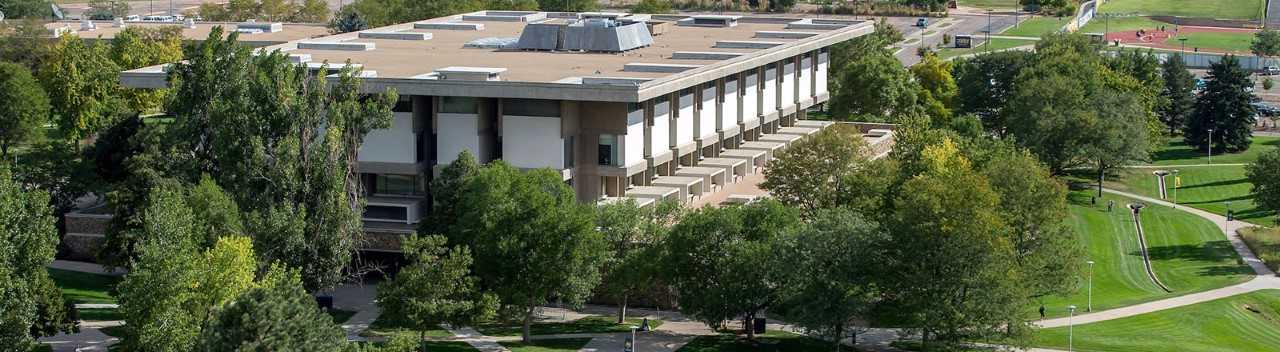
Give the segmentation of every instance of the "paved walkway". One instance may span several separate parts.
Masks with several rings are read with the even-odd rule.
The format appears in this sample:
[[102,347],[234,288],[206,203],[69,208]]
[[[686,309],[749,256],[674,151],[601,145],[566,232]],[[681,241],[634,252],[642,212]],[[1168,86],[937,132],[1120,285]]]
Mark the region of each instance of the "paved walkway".
[[59,260],[55,260],[47,266],[50,268],[94,274],[116,276],[122,276],[127,273],[127,269],[122,268],[118,268],[112,271],[109,271],[101,265],[96,263],[75,261]]
[[1225,217],[1213,213],[1152,198],[1110,189],[1104,189],[1105,192],[1140,200],[1148,203],[1171,207],[1199,216],[1221,226],[1226,237],[1240,256],[1257,274],[1252,280],[1241,284],[1167,299],[1113,309],[1078,315],[1071,318],[1061,318],[1045,320],[1035,323],[1041,327],[1048,328],[1064,326],[1070,324],[1084,324],[1122,318],[1174,308],[1200,303],[1266,289],[1280,289],[1280,278],[1261,261],[1243,242],[1236,231],[1253,225],[1239,221],[1228,222]]

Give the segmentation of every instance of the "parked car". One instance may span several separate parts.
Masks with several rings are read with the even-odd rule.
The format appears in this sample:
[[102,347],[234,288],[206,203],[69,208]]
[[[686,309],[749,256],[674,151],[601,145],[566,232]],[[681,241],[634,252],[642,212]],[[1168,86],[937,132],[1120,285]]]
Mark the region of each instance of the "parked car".
[[1266,116],[1275,116],[1280,115],[1280,107],[1268,103],[1262,102],[1255,102],[1250,104],[1256,109],[1259,115]]
[[1265,66],[1260,70],[1258,74],[1262,76],[1267,76],[1280,75],[1280,66]]
[[928,26],[930,21],[926,18],[918,18],[915,24],[916,27],[920,27],[923,28]]

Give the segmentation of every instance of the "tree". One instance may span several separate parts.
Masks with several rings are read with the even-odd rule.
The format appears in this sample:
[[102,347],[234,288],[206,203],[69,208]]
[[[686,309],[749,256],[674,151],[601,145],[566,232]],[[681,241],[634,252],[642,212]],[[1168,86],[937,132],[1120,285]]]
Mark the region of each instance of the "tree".
[[[112,39],[109,55],[121,71],[181,61],[183,57],[182,46],[182,29],[177,26],[168,26],[153,29],[144,27],[127,27]],[[169,89],[122,88],[121,95],[124,103],[132,112],[145,113],[158,110]]]
[[[790,278],[783,290],[782,299],[774,311],[780,313],[787,321],[802,327],[810,333],[835,342],[837,352],[849,332],[856,332],[859,326],[867,326],[867,316],[877,302],[880,293],[874,284],[878,259],[877,247],[889,236],[877,223],[869,221],[847,209],[820,210],[812,221],[788,244],[785,255]],[[857,341],[856,333],[852,337],[855,345]]]
[[1246,176],[1252,185],[1251,194],[1255,197],[1255,201],[1261,208],[1280,213],[1280,150],[1271,150],[1259,156],[1258,159],[1246,166]]
[[244,233],[240,211],[238,206],[231,197],[227,194],[207,175],[203,175],[198,183],[188,193],[186,200],[194,213],[197,233],[203,234],[200,243],[202,247],[211,247],[223,236],[240,234]]
[[403,241],[402,248],[408,263],[388,282],[378,287],[378,301],[383,315],[392,320],[402,322],[418,331],[420,340],[425,340],[427,330],[433,329],[442,324],[464,326],[491,319],[495,316],[498,304],[496,296],[478,291],[478,280],[470,272],[472,260],[469,250],[464,246],[449,248],[445,246],[447,238],[437,235],[422,237],[414,235]]
[[952,62],[943,60],[934,55],[928,55],[920,62],[910,68],[910,72],[914,75],[916,81],[937,100],[949,109],[954,107],[955,103],[955,99],[958,93],[958,87],[952,73],[954,69]]
[[1015,51],[994,52],[958,60],[954,67],[954,74],[958,86],[957,103],[958,112],[975,114],[980,118],[987,130],[998,136],[1005,136],[1008,123],[1004,121],[1002,111],[1015,93],[1016,78],[1022,68],[1032,63],[1033,52]]
[[[875,23],[874,30],[870,35],[866,35],[834,44],[830,48],[830,66],[831,72],[843,72],[843,68],[847,66],[852,62],[872,53],[887,55],[893,55],[886,48],[891,44],[902,40],[903,35],[883,18]],[[829,79],[828,84],[830,92],[837,92],[842,91],[840,79]]]
[[988,180],[992,188],[999,196],[999,212],[1009,226],[1009,240],[1013,247],[1017,264],[1024,275],[1029,297],[1036,298],[1069,293],[1075,289],[1077,275],[1083,263],[1083,248],[1078,244],[1074,233],[1066,221],[1069,217],[1066,197],[1067,191],[1062,182],[1052,177],[1047,168],[1028,152],[1005,143],[994,145],[979,146],[973,149],[987,152],[982,161],[974,157],[980,173]]
[[440,17],[482,10],[484,3],[479,0],[448,0],[426,1],[396,0],[357,0],[348,6],[356,12],[372,27],[376,27]]
[[1252,95],[1247,89],[1253,85],[1249,78],[1251,74],[1241,67],[1237,58],[1232,55],[1227,55],[1221,60],[1211,65],[1204,89],[1197,98],[1195,109],[1183,131],[1185,142],[1201,150],[1208,150],[1212,144],[1213,149],[1222,152],[1239,152],[1249,149],[1252,139],[1252,127],[1255,123],[1256,109],[1250,104]]
[[642,0],[631,7],[631,13],[654,14],[668,14],[674,12],[670,1],[664,0]]
[[25,67],[16,64],[0,62],[0,157],[8,161],[10,154],[10,149],[15,146],[27,142],[37,135],[40,129],[48,118],[50,107],[48,98],[42,88]]
[[683,208],[679,203],[670,201],[659,202],[649,207],[640,207],[633,201],[629,201],[597,206],[596,225],[601,233],[608,248],[609,255],[601,270],[603,279],[597,293],[617,300],[618,305],[617,324],[625,324],[628,300],[632,296],[654,286],[660,281],[660,269],[657,262],[661,255],[661,246],[671,226],[678,222],[683,213]]
[[327,2],[323,0],[303,0],[302,4],[296,7],[294,12],[289,18],[291,22],[322,23],[329,19],[330,13]]
[[1167,126],[1170,135],[1183,128],[1195,108],[1196,96],[1194,91],[1195,87],[1195,77],[1186,67],[1183,57],[1179,54],[1171,54],[1163,63],[1161,68],[1164,84],[1161,96],[1165,103],[1158,111],[1161,120]]
[[501,161],[494,161],[462,184],[462,194],[457,208],[461,216],[456,227],[448,234],[452,245],[467,245],[475,254],[475,272],[481,279],[482,287],[497,294],[503,304],[519,309],[523,322],[522,339],[528,343],[533,315],[536,309],[554,297],[570,305],[580,305],[600,281],[600,267],[606,256],[602,237],[594,228],[591,208],[576,201],[573,190],[563,182],[560,173],[545,169],[522,172]]
[[89,3],[89,9],[85,12],[84,16],[92,20],[111,20],[117,18],[123,18],[128,15],[130,7],[126,1],[118,0],[91,0]]
[[89,43],[74,35],[67,35],[60,38],[40,70],[39,77],[49,97],[58,130],[67,141],[80,141],[90,136],[109,124],[120,111],[119,86],[118,79],[120,68],[109,58],[107,45]]
[[48,192],[55,217],[61,219],[63,215],[75,209],[75,201],[89,192],[95,179],[92,166],[84,162],[80,155],[80,151],[74,146],[57,141],[45,141],[31,146],[16,157],[19,162],[14,165],[13,173],[15,179],[27,187]]
[[540,10],[545,11],[581,12],[593,11],[599,8],[599,3],[594,0],[537,0]]
[[251,239],[240,236],[228,236],[219,239],[213,247],[201,252],[199,244],[203,240],[194,211],[185,200],[186,196],[180,191],[181,185],[167,183],[156,190],[143,214],[143,228],[138,239],[138,258],[130,273],[119,286],[121,306],[126,323],[124,347],[133,351],[189,351],[195,348],[199,337],[216,311],[253,285],[254,273],[257,269]]
[[53,259],[59,239],[47,194],[38,190],[24,190],[12,177],[8,167],[0,167],[0,344],[16,350],[26,350],[33,347],[33,338],[52,335],[60,331],[70,333],[75,327],[75,322],[66,320],[67,313],[58,288],[53,285],[45,268]]
[[361,93],[361,82],[351,69],[343,70],[331,87],[324,71],[314,75],[307,68],[290,63],[282,52],[254,55],[249,48],[239,45],[236,32],[224,38],[220,29],[216,29],[195,49],[191,59],[174,65],[170,73],[173,97],[166,109],[176,118],[157,148],[164,172],[191,183],[206,173],[233,198],[245,213],[245,230],[253,239],[262,263],[280,262],[301,271],[305,288],[312,291],[331,287],[340,281],[362,233],[363,193],[357,169],[357,153],[368,131],[389,126],[396,96],[394,90],[372,96]]
[[771,196],[786,204],[801,209],[809,216],[820,209],[828,209],[844,206],[860,212],[876,211],[882,207],[883,194],[892,178],[892,170],[884,162],[873,162],[871,153],[856,126],[836,125],[822,131],[810,138],[795,142],[791,147],[780,153],[765,170],[765,180],[759,187],[770,192]]
[[841,119],[851,119],[858,118],[882,122],[892,121],[899,115],[922,112],[919,106],[921,88],[913,79],[911,73],[904,69],[896,58],[886,53],[872,52],[854,58],[840,70],[832,71],[840,73],[834,79],[839,81],[837,90],[832,91],[831,114]]
[[362,18],[360,14],[351,7],[345,7],[336,14],[329,24],[330,30],[336,34],[360,31],[369,28],[368,23]]
[[1255,33],[1250,46],[1250,52],[1257,56],[1268,58],[1280,55],[1280,31],[1268,28],[1264,29]]
[[216,314],[199,338],[199,343],[192,349],[202,351],[313,351],[328,352],[345,351],[349,348],[345,333],[333,322],[332,318],[317,307],[313,297],[304,290],[299,273],[295,270],[289,270],[274,265],[256,286],[239,295]]
[[792,8],[796,4],[796,0],[769,0],[768,3],[768,10],[771,12],[786,12]]
[[461,203],[463,195],[463,186],[468,180],[476,175],[481,167],[469,150],[464,149],[451,163],[442,169],[440,175],[434,178],[431,182],[432,195],[431,200],[431,210],[424,221],[419,222],[418,233],[441,234],[448,234],[457,232],[455,228],[462,217]]
[[108,184],[114,184],[125,180],[130,177],[129,169],[125,166],[128,159],[142,152],[144,147],[134,140],[142,131],[145,125],[142,118],[138,114],[117,121],[99,133],[93,144],[85,152],[85,161],[93,163],[97,178]]
[[5,13],[5,18],[18,19],[23,19],[27,18],[34,19],[46,19],[52,17],[51,2],[46,0],[8,0],[0,3],[0,12]]
[[22,20],[8,20],[4,23],[0,23],[0,61],[5,61],[20,64],[28,68],[36,76],[50,53],[53,41],[48,39],[48,30],[44,26],[44,22],[36,19],[26,19]]
[[742,318],[749,340],[755,337],[751,323],[759,313],[778,302],[782,288],[787,277],[781,249],[801,227],[798,211],[772,199],[749,205],[725,207],[704,207],[691,213],[672,229],[666,245],[668,254],[664,261],[668,277],[678,293],[678,301],[683,313],[716,329],[721,329],[726,320]]
[[895,198],[889,239],[882,249],[886,260],[880,265],[884,273],[878,283],[886,291],[884,304],[877,306],[876,315],[882,323],[910,327],[921,332],[925,351],[937,341],[948,347],[967,341],[996,336],[1015,338],[1027,333],[1027,324],[1022,317],[1027,295],[1015,258],[1014,249],[1006,235],[1008,228],[998,211],[1000,198],[984,177],[973,170],[969,161],[949,139],[940,144],[928,146],[922,152],[922,160],[927,170],[906,180]]

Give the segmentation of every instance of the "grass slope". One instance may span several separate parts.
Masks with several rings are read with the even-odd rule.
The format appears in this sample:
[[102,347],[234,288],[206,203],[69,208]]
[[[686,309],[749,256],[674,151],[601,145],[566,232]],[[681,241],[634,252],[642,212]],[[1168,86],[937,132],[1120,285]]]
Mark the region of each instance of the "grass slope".
[[[1136,352],[1195,351],[1205,352],[1250,351],[1274,351],[1280,344],[1280,290],[1266,290],[1168,310],[1109,321],[1074,326],[1074,351],[1113,351]],[[1037,334],[1035,345],[1042,347],[1066,349],[1068,328],[1043,329]]]
[[[1168,146],[1154,154],[1152,165],[1175,165],[1204,164],[1208,162],[1208,152],[1197,150],[1185,143],[1182,137],[1178,136],[1169,138]],[[1272,149],[1280,148],[1280,137],[1253,137],[1252,146],[1246,151],[1241,153],[1227,154],[1221,154],[1220,150],[1214,152],[1212,159],[1215,164],[1239,163],[1247,163],[1256,160],[1259,155]]]
[[[963,55],[979,53],[990,51],[996,51],[1026,45],[1033,45],[1037,42],[1032,40],[993,38],[989,42],[985,42],[973,48],[957,48],[949,47],[939,49],[938,53],[939,57],[945,59]],[[975,39],[981,39],[981,36],[976,36]]]
[[118,277],[49,268],[48,271],[51,278],[62,291],[64,298],[77,303],[117,303],[117,299],[110,294],[113,289],[120,280]]
[[[1143,212],[1143,224],[1154,269],[1159,279],[1172,289],[1174,293],[1167,293],[1155,285],[1146,274],[1135,229],[1125,205],[1134,201],[1126,198],[1107,195],[1094,206],[1089,205],[1089,192],[1072,192],[1071,197],[1071,223],[1086,251],[1086,259],[1095,261],[1093,272],[1093,310],[1104,310],[1227,286],[1247,280],[1252,271],[1246,266],[1238,263],[1238,257],[1214,224],[1193,215],[1167,207],[1149,206]],[[1055,317],[1067,315],[1066,307],[1071,304],[1084,309],[1088,304],[1087,273],[1083,273],[1078,291],[1066,297],[1049,297],[1044,300],[1047,315]],[[1116,202],[1115,210],[1108,212],[1105,206],[1110,199]]]
[[1265,0],[1112,0],[1104,3],[1101,8],[1101,13],[1107,13],[1175,16],[1226,19],[1244,19],[1249,20],[1260,19],[1264,11]]
[[576,339],[561,339],[535,340],[527,344],[520,342],[500,342],[500,344],[508,349],[512,352],[547,352],[578,351],[592,340],[589,338],[578,338]]
[[1055,32],[1067,25],[1072,18],[1070,17],[1049,17],[1037,16],[1021,22],[1015,27],[1011,27],[1000,33],[1003,35],[1031,37],[1040,37],[1046,34]]
[[[1226,215],[1227,207],[1226,202],[1231,202],[1231,208],[1238,220],[1260,225],[1270,225],[1272,221],[1268,213],[1256,205],[1250,193],[1252,186],[1245,178],[1245,166],[1212,166],[1210,167],[1169,167],[1179,171],[1183,186],[1176,190],[1176,200],[1180,204],[1222,215]],[[1156,169],[1129,169],[1120,174],[1118,178],[1111,183],[1111,187],[1158,199],[1158,181],[1152,173]],[[1174,179],[1169,175],[1166,180],[1170,202],[1174,200]]]

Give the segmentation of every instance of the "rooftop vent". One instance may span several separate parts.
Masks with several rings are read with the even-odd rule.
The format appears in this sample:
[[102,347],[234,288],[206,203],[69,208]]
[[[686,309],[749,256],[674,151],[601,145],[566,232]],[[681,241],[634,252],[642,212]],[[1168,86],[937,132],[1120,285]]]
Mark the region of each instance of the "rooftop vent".
[[623,71],[632,72],[668,73],[677,73],[701,67],[698,65],[676,64],[653,63],[626,63],[624,67]]
[[812,32],[788,31],[759,31],[755,32],[755,38],[787,39],[802,39],[818,35],[820,33]]
[[645,23],[625,23],[604,19],[590,19],[573,23],[539,23],[526,25],[515,47],[519,49],[532,50],[561,50],[603,52],[621,52],[652,45],[653,39]]
[[283,31],[283,24],[278,22],[244,22],[237,24],[236,31],[242,33],[274,33]]
[[755,49],[765,49],[784,44],[780,42],[758,41],[749,41],[727,40],[720,40],[722,41],[717,41],[714,47],[719,48]]
[[96,25],[93,21],[86,19],[82,20],[81,24],[80,31],[93,31],[97,29]]
[[421,41],[431,39],[432,33],[414,32],[386,31],[365,31],[359,33],[358,37],[362,39],[375,39],[400,40]]
[[610,85],[633,86],[638,86],[651,80],[647,78],[619,77],[582,77],[582,84],[591,85]]
[[849,25],[856,24],[858,21],[840,20],[831,20],[811,19],[807,18],[787,23],[785,29],[816,30],[832,30],[842,28]]
[[484,30],[484,24],[480,23],[443,22],[428,22],[426,23],[414,23],[414,29],[440,30]]
[[353,42],[297,42],[297,49],[323,50],[354,51],[367,51],[375,49],[375,43]]
[[507,22],[530,22],[547,18],[546,13],[526,11],[482,11],[463,15],[461,20],[468,21],[484,21]]
[[583,20],[592,19],[602,19],[617,20],[628,15],[627,13],[607,12],[584,12],[578,14],[578,18]]
[[738,20],[743,16],[723,15],[697,15],[691,17],[679,20],[678,24],[682,26],[717,27],[736,27]]
[[735,58],[746,54],[743,53],[731,52],[705,52],[683,51],[677,51],[672,54],[671,59],[684,60],[723,60]]
[[500,74],[506,71],[506,68],[478,67],[471,67],[452,66],[438,69],[433,72],[438,79],[443,80],[474,81],[495,81],[500,80]]
[[503,49],[514,48],[519,38],[509,37],[484,37],[482,38],[475,39],[464,44],[464,48],[489,49]]

